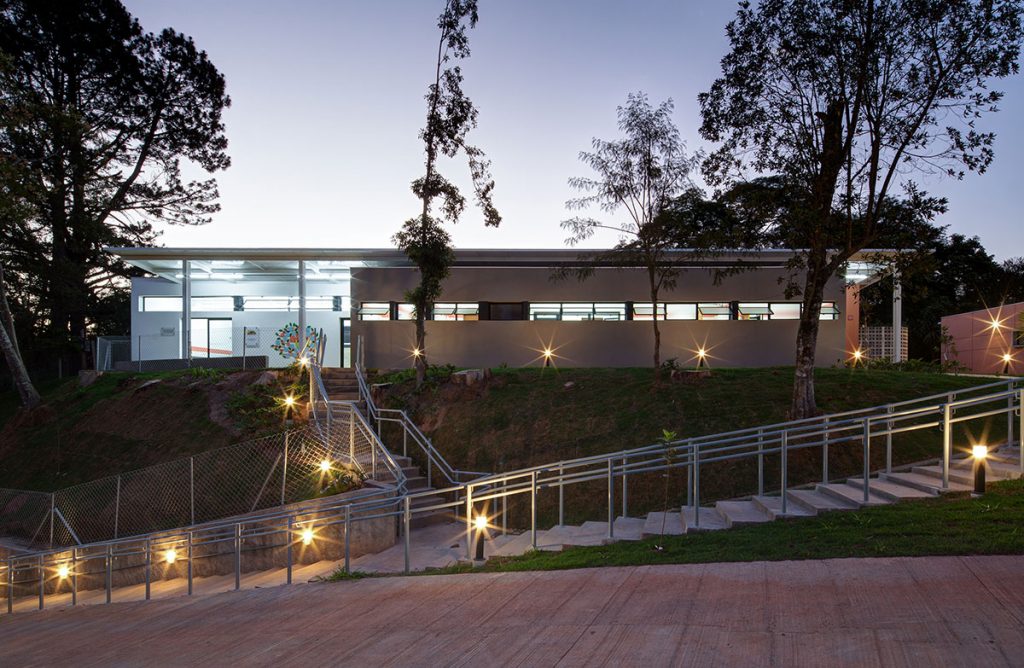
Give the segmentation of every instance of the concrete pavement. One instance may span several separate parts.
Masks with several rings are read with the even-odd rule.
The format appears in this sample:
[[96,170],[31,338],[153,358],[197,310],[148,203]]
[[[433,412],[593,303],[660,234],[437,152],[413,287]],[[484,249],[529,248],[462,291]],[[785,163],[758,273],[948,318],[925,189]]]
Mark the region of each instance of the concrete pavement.
[[818,666],[923,665],[1008,666],[1024,664],[1024,556],[838,560],[611,568],[568,571],[380,578],[249,590],[199,597],[85,606],[0,616],[0,665],[45,665],[71,661],[76,665],[381,665],[422,666],[471,665],[638,665]]

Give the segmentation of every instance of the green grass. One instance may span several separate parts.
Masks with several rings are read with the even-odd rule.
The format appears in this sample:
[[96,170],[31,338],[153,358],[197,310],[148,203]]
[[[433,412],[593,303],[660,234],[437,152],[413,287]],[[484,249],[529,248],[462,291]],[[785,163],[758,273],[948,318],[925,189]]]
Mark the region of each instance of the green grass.
[[507,571],[550,570],[631,565],[766,561],[866,557],[912,557],[946,555],[1024,554],[1024,479],[991,484],[983,497],[974,499],[965,493],[854,511],[829,513],[814,517],[783,520],[719,531],[653,538],[636,542],[624,541],[605,546],[568,548],[561,552],[531,552],[521,556],[491,559],[482,567],[459,566],[430,572]]
[[[409,380],[389,388],[387,405],[407,409],[455,468],[483,471],[507,470],[653,444],[668,429],[683,438],[784,421],[790,405],[793,368],[715,369],[710,377],[653,386],[651,369],[495,369],[493,380],[471,387],[436,382],[417,392]],[[816,371],[817,399],[822,412],[839,412],[952,391],[992,381],[934,373],[836,368]],[[702,503],[756,493],[757,475],[755,460],[709,464],[701,470]],[[673,471],[667,481],[660,472],[629,477],[630,510],[633,515],[682,504],[686,497],[682,471]],[[899,435],[893,438],[894,466],[939,457],[942,442],[936,429]],[[566,520],[575,523],[601,516],[604,500],[602,483],[575,485],[566,490]],[[791,452],[787,480],[793,486],[818,481],[822,468],[820,450]],[[958,427],[954,442],[961,445],[982,437],[994,443],[1005,434],[1005,418],[992,418]],[[858,474],[863,466],[860,446],[832,447],[829,464],[832,478]],[[554,523],[556,494],[541,494],[538,502],[541,521]],[[524,526],[529,516],[525,499],[510,501],[511,526]],[[766,457],[766,488],[778,487],[780,472],[778,457]],[[874,443],[871,468],[881,468],[885,460],[884,443]],[[401,434],[385,431],[387,443],[401,451]]]

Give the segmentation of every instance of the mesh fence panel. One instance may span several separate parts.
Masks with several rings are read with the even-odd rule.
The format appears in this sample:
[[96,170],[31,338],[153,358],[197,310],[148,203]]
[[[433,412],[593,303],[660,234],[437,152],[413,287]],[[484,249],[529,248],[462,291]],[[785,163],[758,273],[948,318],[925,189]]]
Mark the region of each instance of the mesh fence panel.
[[32,539],[33,535],[41,528],[48,516],[51,503],[51,495],[46,493],[20,490],[0,489],[0,534],[19,538]]
[[[67,488],[54,493],[53,545],[64,546],[121,538],[233,516],[315,497],[336,469],[354,464],[369,478],[393,482],[397,477],[379,443],[348,405],[347,410],[332,411],[331,428],[311,426],[266,437]],[[0,489],[0,531],[4,535],[23,537],[39,545],[50,543],[50,494]]]

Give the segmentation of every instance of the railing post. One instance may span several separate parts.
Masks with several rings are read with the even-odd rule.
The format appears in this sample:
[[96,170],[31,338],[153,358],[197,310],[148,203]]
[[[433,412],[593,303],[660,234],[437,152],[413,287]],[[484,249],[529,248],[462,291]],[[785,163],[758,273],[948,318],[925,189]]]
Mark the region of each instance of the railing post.
[[695,527],[700,528],[700,486],[699,482],[700,472],[699,443],[693,443],[693,460],[694,464],[693,477],[693,505],[695,520]]
[[115,513],[114,514],[114,526],[113,537],[117,540],[119,533],[119,515],[121,492],[121,477],[119,474],[116,479]]
[[235,589],[237,592],[240,588],[241,564],[241,523],[235,525],[234,547],[235,585]]
[[[38,571],[39,575],[38,584],[38,610],[44,610],[44,597],[45,575],[45,570],[43,557],[41,554],[38,559]],[[109,595],[107,601],[109,604]]]
[[354,410],[350,405],[348,413],[349,429],[350,461],[354,463],[356,461],[355,448],[355,425]]
[[472,550],[472,485],[467,485],[465,519],[466,547],[467,560],[471,562],[473,557]]
[[622,517],[628,517],[628,476],[626,472],[627,462],[627,458],[624,457],[622,461],[623,470],[622,477]]
[[863,421],[863,487],[863,501],[866,506],[869,500],[869,494],[870,472],[871,465],[870,461],[871,443],[871,419],[866,417]]
[[829,455],[830,433],[830,419],[827,415],[824,419],[824,430],[822,456],[822,484],[828,484],[829,480]]
[[504,493],[502,497],[502,535],[507,535],[507,510],[508,506],[507,501],[507,482],[504,489]]
[[54,538],[54,531],[55,509],[55,493],[51,493],[50,523],[49,534],[49,548],[53,550]]
[[781,502],[783,515],[787,514],[788,503],[788,430],[784,430],[780,436],[781,456],[780,466],[781,482]]
[[952,438],[951,407],[949,403],[943,404],[943,448],[942,471],[942,487],[945,491],[949,489],[949,479],[950,461],[952,449]]
[[190,475],[190,524],[195,525],[195,499],[194,476],[194,457],[190,457],[189,463]]
[[758,496],[762,496],[764,493],[764,467],[763,444],[763,429],[758,429],[758,454],[757,458],[758,468]]
[[[891,419],[887,421],[886,458],[886,473],[892,473],[892,452],[893,438],[892,434],[893,426],[893,422]],[[887,408],[887,412],[891,415],[893,412],[893,407],[890,403]]]
[[613,459],[607,460],[607,495],[608,507],[607,511],[608,519],[608,538],[614,538],[614,496]]
[[350,575],[351,571],[351,543],[350,539],[351,519],[351,505],[345,505],[345,518],[344,529],[345,533],[344,538],[344,553],[345,573]]
[[112,597],[112,546],[108,544],[106,549],[105,560],[105,590],[106,602],[107,604],[111,603]]
[[8,557],[7,566],[8,571],[7,576],[7,614],[13,614],[14,586],[14,578],[13,559]]
[[411,513],[411,501],[409,496],[404,496],[404,559],[405,573],[409,575],[410,569],[410,535]]
[[292,584],[293,558],[294,528],[293,530],[294,518],[289,516],[287,520],[286,531],[286,584]]
[[427,486],[428,488],[432,487],[432,464],[431,457],[427,453]]
[[564,526],[564,464],[560,462],[559,465],[559,486],[558,491],[559,495],[558,504],[559,502],[558,522],[559,526]]
[[193,593],[193,535],[191,530],[187,534],[187,592],[190,597]]
[[693,446],[692,440],[688,443],[689,453],[689,462],[686,467],[687,494],[686,503],[687,506],[693,506]]
[[150,600],[151,596],[151,579],[152,555],[151,538],[147,538],[146,541],[145,579],[145,600]]
[[531,473],[531,545],[534,550],[537,546],[537,505],[536,501],[537,491],[537,473],[534,469]]
[[403,425],[403,457],[408,457],[407,450],[408,430],[408,426],[403,422],[402,427]]
[[1024,388],[1021,388],[1018,398],[1018,417],[1019,421],[1018,428],[1019,465],[1019,471],[1024,476]]
[[1014,397],[1012,393],[1008,393],[1007,400],[1007,442],[1006,440],[1007,447],[1011,447],[1014,441]]
[[286,499],[286,486],[288,470],[289,442],[289,432],[285,431],[284,435],[283,456],[282,479],[281,484],[280,505],[285,505]]
[[77,606],[77,548],[72,548],[71,567],[72,606]]

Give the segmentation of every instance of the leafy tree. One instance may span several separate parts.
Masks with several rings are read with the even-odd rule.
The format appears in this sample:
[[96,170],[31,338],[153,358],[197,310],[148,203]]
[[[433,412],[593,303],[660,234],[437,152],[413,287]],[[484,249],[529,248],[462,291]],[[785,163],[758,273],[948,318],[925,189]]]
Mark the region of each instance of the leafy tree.
[[[475,27],[478,17],[477,0],[448,0],[437,22],[440,30],[434,82],[428,87],[426,124],[420,134],[425,150],[425,175],[412,183],[412,191],[422,202],[421,214],[406,221],[392,240],[420,270],[420,284],[406,295],[415,308],[416,324],[415,359],[417,386],[422,385],[426,374],[425,318],[430,305],[442,294],[442,282],[448,276],[454,255],[450,236],[443,223],[457,223],[467,203],[458,188],[439,173],[437,163],[440,156],[453,158],[461,152],[467,157],[476,200],[483,212],[485,225],[496,227],[502,220],[492,201],[494,182],[490,174],[490,163],[480,149],[466,143],[467,133],[477,126],[478,110],[462,90],[463,75],[459,66],[449,63],[469,57],[467,29]],[[433,203],[440,198],[440,216],[433,215]]]
[[8,268],[12,295],[33,318],[35,334],[66,346],[94,328],[96,308],[121,286],[129,268],[102,250],[107,245],[148,245],[156,240],[155,222],[196,226],[207,222],[218,207],[215,180],[184,182],[180,163],[183,158],[211,173],[229,166],[221,114],[229,104],[223,77],[189,37],[168,28],[157,34],[146,33],[118,0],[0,0],[0,158],[10,169],[0,170],[4,195],[28,210],[23,217],[5,217],[0,232],[0,259]]
[[[703,217],[696,214],[704,199],[689,177],[698,160],[688,155],[672,118],[673,106],[671,98],[654,108],[644,93],[628,94],[626,105],[617,107],[618,126],[624,138],[609,141],[593,138],[591,151],[580,152],[580,160],[595,172],[594,177],[571,177],[568,185],[584,194],[567,202],[569,210],[583,210],[595,206],[609,215],[624,209],[626,215],[622,224],[610,224],[588,216],[575,216],[560,224],[569,234],[566,244],[577,245],[603,230],[615,231],[619,236],[619,242],[609,251],[586,254],[581,258],[621,267],[642,267],[646,272],[653,311],[652,324],[654,340],[653,364],[656,379],[659,375],[661,334],[657,314],[662,290],[674,288],[681,269],[677,255],[671,251],[678,247],[702,247],[702,241],[683,242],[685,236],[702,236],[705,231],[701,225]],[[595,271],[589,265],[577,269],[557,272],[561,278],[572,272],[583,281]]]
[[918,191],[911,178],[915,173],[944,173],[960,179],[966,170],[983,172],[993,159],[994,134],[978,130],[975,123],[987,113],[995,112],[1002,93],[989,89],[990,82],[1017,72],[1021,37],[1020,0],[764,0],[755,7],[744,1],[726,31],[732,48],[722,61],[722,75],[700,99],[703,137],[722,144],[705,162],[705,176],[719,188],[752,172],[779,178],[792,196],[792,212],[784,219],[786,245],[796,253],[791,268],[801,279],[802,312],[796,344],[796,369],[791,414],[799,419],[816,413],[813,370],[824,286],[855,253],[871,246],[883,234],[885,221],[897,226],[906,216],[889,216],[887,210],[896,200],[923,207],[917,218],[932,216],[938,202]]

